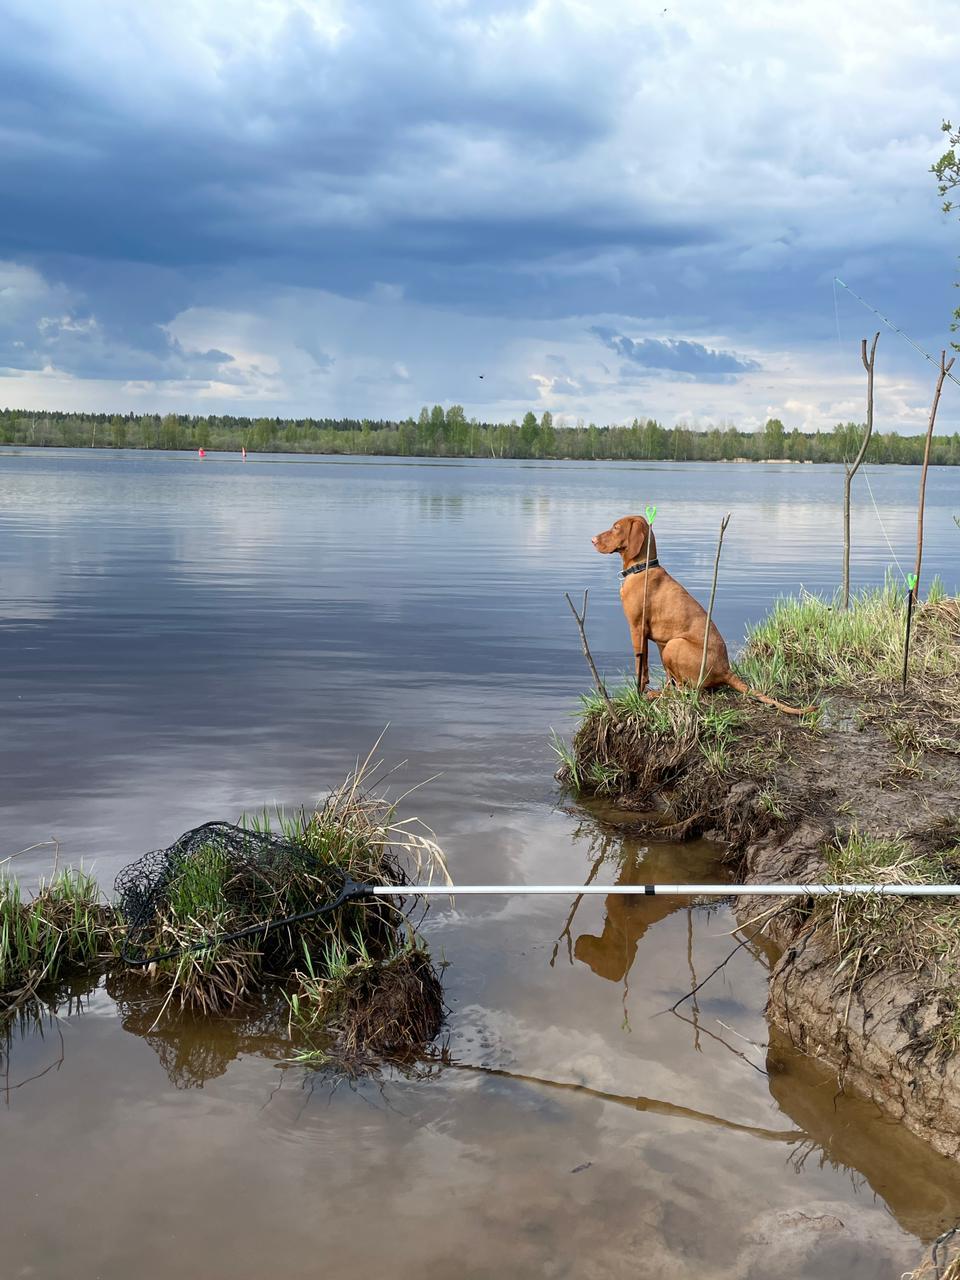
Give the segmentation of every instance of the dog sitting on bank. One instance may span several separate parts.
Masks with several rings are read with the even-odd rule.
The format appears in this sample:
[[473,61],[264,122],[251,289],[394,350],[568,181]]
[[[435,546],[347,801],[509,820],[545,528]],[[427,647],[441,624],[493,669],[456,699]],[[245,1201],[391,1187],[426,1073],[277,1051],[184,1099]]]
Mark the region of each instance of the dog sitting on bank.
[[[707,613],[688,591],[659,565],[653,531],[645,517],[633,515],[616,519],[611,528],[591,538],[594,548],[602,554],[621,553],[623,567],[620,597],[632,637],[638,688],[645,691],[649,679],[648,648],[650,640],[657,644],[669,683],[697,687],[702,659]],[[725,642],[711,619],[702,688],[728,686],[789,714],[800,715],[813,711],[814,707],[794,708],[752,689],[731,670]],[[647,697],[658,697],[660,690],[649,690]]]

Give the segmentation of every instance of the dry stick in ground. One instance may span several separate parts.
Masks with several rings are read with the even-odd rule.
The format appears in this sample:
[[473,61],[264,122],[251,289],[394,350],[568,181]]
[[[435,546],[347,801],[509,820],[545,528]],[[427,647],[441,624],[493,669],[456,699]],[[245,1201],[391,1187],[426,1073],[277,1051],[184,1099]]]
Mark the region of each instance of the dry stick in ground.
[[869,357],[867,355],[867,341],[864,337],[861,342],[861,358],[867,373],[867,420],[865,434],[858,453],[852,465],[847,465],[845,469],[844,508],[844,528],[842,609],[849,608],[850,579],[850,517],[851,487],[853,478],[863,461],[872,434],[874,403],[874,370],[876,346],[880,335],[878,330],[874,337]]
[[648,655],[649,647],[646,630],[647,597],[649,578],[648,572],[649,568],[652,526],[652,520],[648,520],[646,543],[646,551],[643,582],[643,593],[640,634],[642,638],[642,648],[636,675],[637,690],[642,693],[649,678],[649,662]]
[[584,655],[591,671],[598,691],[601,695],[611,715],[615,715],[615,711],[611,700],[597,670],[588,645],[585,632],[585,622],[588,600],[588,589],[584,589],[582,613],[578,613],[568,593],[564,593],[567,602],[575,618],[580,635]]
[[940,368],[929,416],[921,475],[918,506],[917,547],[915,567],[909,596],[904,648],[903,681],[903,688],[906,689],[907,680],[912,606],[919,601],[919,587],[923,542],[923,528],[925,501],[925,488],[933,433],[943,384],[954,363],[955,357],[946,362],[946,353],[944,349],[941,353]]
[[955,361],[955,356],[946,362],[946,352],[942,350],[939,373],[930,412],[921,475],[918,512],[917,543],[917,552],[914,572],[916,579],[913,591],[918,596],[923,542],[923,529],[926,481],[933,433],[943,384]]
[[724,535],[732,513],[728,513],[722,518],[714,567],[712,586],[706,619],[701,662],[697,686],[697,692],[701,689],[705,676],[708,647],[709,633],[717,586],[719,564]]

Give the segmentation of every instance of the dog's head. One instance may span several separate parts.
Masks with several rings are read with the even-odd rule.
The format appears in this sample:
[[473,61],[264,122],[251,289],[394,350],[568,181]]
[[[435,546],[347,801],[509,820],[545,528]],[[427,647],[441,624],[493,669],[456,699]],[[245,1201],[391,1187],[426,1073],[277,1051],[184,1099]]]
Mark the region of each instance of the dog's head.
[[625,563],[645,558],[647,553],[647,541],[649,537],[651,559],[657,558],[655,538],[648,522],[643,516],[632,515],[618,518],[609,529],[600,533],[592,538],[592,543],[597,551],[603,554],[621,553]]

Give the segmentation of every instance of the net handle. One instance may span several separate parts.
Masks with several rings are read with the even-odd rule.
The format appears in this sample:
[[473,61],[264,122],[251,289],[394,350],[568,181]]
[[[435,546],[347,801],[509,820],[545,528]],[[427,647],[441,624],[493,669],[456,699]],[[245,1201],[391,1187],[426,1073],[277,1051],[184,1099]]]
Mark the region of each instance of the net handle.
[[[121,952],[123,962],[132,967],[141,967],[211,948],[221,943],[232,941],[255,935],[263,936],[279,928],[321,916],[339,908],[348,901],[369,895],[371,887],[344,878],[340,891],[334,899],[317,907],[289,916],[275,920],[257,923],[232,932],[213,935],[196,943],[180,946],[158,954],[134,957],[129,953],[129,938],[125,939]],[[389,886],[376,886],[384,889]]]

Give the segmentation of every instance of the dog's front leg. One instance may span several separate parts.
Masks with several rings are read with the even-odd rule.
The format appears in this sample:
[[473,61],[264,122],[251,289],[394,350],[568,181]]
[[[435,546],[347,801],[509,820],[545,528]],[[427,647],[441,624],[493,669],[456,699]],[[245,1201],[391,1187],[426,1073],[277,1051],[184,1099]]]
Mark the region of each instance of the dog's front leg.
[[648,683],[649,677],[648,654],[648,638],[640,636],[639,631],[633,633],[635,661],[635,675],[638,692],[643,693]]

